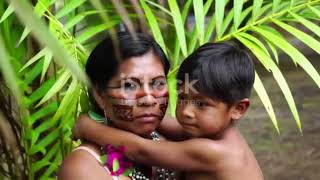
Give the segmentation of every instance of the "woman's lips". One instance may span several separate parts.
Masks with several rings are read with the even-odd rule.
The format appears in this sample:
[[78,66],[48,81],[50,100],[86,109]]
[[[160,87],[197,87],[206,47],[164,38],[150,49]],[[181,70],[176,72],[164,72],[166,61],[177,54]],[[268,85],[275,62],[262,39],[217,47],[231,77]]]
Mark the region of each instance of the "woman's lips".
[[137,120],[144,123],[154,123],[154,122],[159,120],[159,116],[154,114],[144,114],[146,115],[141,115],[136,117]]

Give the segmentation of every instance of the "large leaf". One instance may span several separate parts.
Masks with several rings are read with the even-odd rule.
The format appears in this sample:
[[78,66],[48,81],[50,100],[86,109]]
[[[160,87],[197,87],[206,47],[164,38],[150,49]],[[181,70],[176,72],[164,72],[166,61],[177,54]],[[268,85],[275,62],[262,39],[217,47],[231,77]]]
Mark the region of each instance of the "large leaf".
[[235,29],[238,29],[239,26],[241,22],[240,23],[241,18],[241,14],[244,1],[245,0],[234,0],[233,3],[234,1],[233,6],[234,4],[233,10],[234,8],[234,25],[233,25]]
[[10,63],[10,59],[5,48],[3,40],[1,36],[0,37],[0,65],[1,63],[0,69],[5,81],[9,88],[13,93],[13,94],[20,103],[22,100],[22,94],[20,89],[16,81],[17,77]]
[[318,16],[320,19],[320,10],[317,9],[311,6],[307,6],[312,10],[312,12]]
[[65,111],[67,111],[68,107],[70,104],[70,103],[75,96],[78,97],[79,97],[80,88],[77,81],[74,78],[71,83],[65,95],[64,96],[58,109],[53,117],[53,120],[57,120],[58,119],[62,116]]
[[[196,29],[194,28],[192,32],[191,39],[189,40],[188,47],[188,54],[191,54],[194,50],[197,44],[197,40],[198,38]],[[211,36],[215,26],[215,18],[211,18],[212,20],[209,24],[207,28],[206,27],[207,31],[205,33],[203,42],[207,42]],[[204,16],[206,17],[209,10],[209,7],[212,5],[213,1],[214,0],[209,0],[211,1],[207,1],[204,6]],[[199,45],[203,44],[200,41]]]
[[59,10],[59,12],[54,16],[58,19],[62,17],[63,17],[69,13],[73,11],[80,6],[85,2],[87,1],[84,0],[73,0],[66,2],[66,3],[63,7],[63,8]]
[[24,1],[12,0],[11,3],[14,8],[16,13],[21,20],[21,22],[25,24],[34,34],[36,39],[40,42],[47,46],[48,50],[49,48],[55,57],[56,57],[55,60],[60,64],[67,66],[74,75],[81,81],[85,83],[85,84],[89,84],[87,80],[86,75],[73,58],[67,51],[60,43],[48,30],[48,29],[42,21],[33,13],[32,8],[28,2]]
[[[52,3],[53,2],[55,1],[53,0],[39,0],[36,4],[34,8],[34,11],[37,16],[37,17],[41,17],[47,9]],[[23,32],[19,41],[18,44],[22,44],[20,43],[29,35],[30,31],[31,30],[26,27]]]
[[290,12],[290,14],[302,24],[306,27],[311,31],[317,35],[319,38],[320,36],[320,29],[319,25],[316,24],[294,13]]
[[51,160],[58,152],[60,147],[60,143],[58,142],[51,148],[50,149],[50,150],[41,160],[36,162],[31,165],[31,171],[34,173],[41,169],[42,168],[51,164]]
[[55,82],[55,79],[53,78],[50,79],[42,83],[40,87],[32,92],[32,94],[27,98],[26,98],[24,103],[26,107],[29,107],[30,106],[38,100],[42,98],[45,95]]
[[306,71],[319,87],[320,87],[320,78],[319,74],[315,68],[313,66],[307,59],[304,55],[288,42],[284,39],[269,31],[267,31],[264,29],[257,27],[253,27],[253,30],[257,32],[261,35],[267,39],[279,48],[281,49],[287,54],[297,63]]
[[[179,40],[176,36],[175,41],[174,50],[172,58],[170,58],[173,62],[171,68],[175,68],[179,65],[181,61],[180,56],[180,45]],[[186,24],[189,12],[192,2],[192,0],[188,0],[185,4],[182,10],[182,18],[184,25]],[[196,42],[197,38],[193,36],[192,35],[192,39]],[[188,55],[190,52],[190,43],[187,47],[189,48],[188,51]],[[191,39],[190,41],[192,41]]]
[[274,19],[272,19],[273,22],[293,35],[298,39],[303,42],[308,46],[314,50],[319,54],[320,54],[320,42],[315,39],[311,36],[305,33],[300,30],[278,20]]
[[113,21],[112,21],[107,24],[99,24],[99,25],[87,28],[81,35],[76,38],[76,40],[80,43],[84,43],[86,41],[99,33],[104,31],[116,25],[120,22],[119,20],[115,20]]
[[251,51],[260,61],[266,68],[272,71],[274,77],[282,91],[287,101],[291,111],[295,119],[300,132],[302,132],[301,123],[299,115],[292,94],[288,85],[283,75],[272,59],[266,53],[253,43],[239,36],[236,36],[236,38],[249,48]]
[[29,124],[31,125],[37,121],[39,119],[47,116],[52,114],[58,109],[58,105],[57,102],[52,102],[54,103],[51,103],[45,106],[40,108],[39,111],[36,112],[32,114],[29,118]]
[[182,53],[185,58],[187,55],[187,48],[185,36],[185,30],[183,24],[181,15],[177,2],[174,0],[169,0],[168,2],[173,20],[176,32],[176,34],[178,38],[181,48]]
[[216,27],[217,39],[219,39],[222,35],[222,27],[224,16],[225,4],[225,0],[217,0],[219,1],[215,1],[215,9]]
[[20,69],[20,73],[22,71],[31,65],[38,60],[43,57],[48,53],[49,53],[48,49],[46,48],[44,48],[31,58],[26,62],[28,63],[24,63],[26,64]]
[[45,148],[53,142],[57,141],[58,138],[60,134],[60,129],[56,129],[52,131],[43,138],[36,144],[32,146],[31,147],[28,153],[30,155],[32,155],[38,152],[41,152],[42,154],[46,154],[49,149],[48,147],[47,149]]
[[10,5],[9,5],[5,12],[3,14],[0,20],[0,24],[1,23],[9,17],[14,11],[13,7]]
[[250,20],[255,21],[258,17],[258,13],[260,10],[263,3],[263,0],[254,0],[252,14],[252,19]]
[[270,117],[272,122],[278,133],[280,133],[279,127],[278,126],[278,122],[276,118],[274,110],[269,97],[265,88],[257,72],[255,72],[255,77],[254,88],[256,91],[258,95],[261,100],[261,101]]
[[60,76],[53,86],[50,89],[46,94],[36,106],[38,106],[42,104],[52,97],[53,96],[63,88],[66,84],[69,79],[70,79],[71,75],[69,71],[66,71],[61,75]]
[[51,54],[53,53],[49,52],[45,55],[44,60],[43,66],[42,70],[41,77],[40,81],[43,82],[44,79],[50,64],[52,60],[53,55]]
[[198,1],[193,1],[193,5],[195,14],[196,26],[197,31],[200,43],[201,46],[204,42],[204,22],[205,20],[203,2],[202,0],[196,0]]
[[155,16],[152,12],[150,8],[145,2],[144,0],[140,0],[141,5],[145,13],[145,14],[153,35],[156,40],[160,46],[164,51],[167,55],[166,46],[164,42],[160,28]]

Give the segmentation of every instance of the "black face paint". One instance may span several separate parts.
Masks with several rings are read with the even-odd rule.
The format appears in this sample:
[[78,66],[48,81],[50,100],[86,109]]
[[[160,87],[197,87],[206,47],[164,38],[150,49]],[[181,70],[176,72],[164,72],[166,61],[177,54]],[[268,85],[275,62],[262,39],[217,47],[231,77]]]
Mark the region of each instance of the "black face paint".
[[[114,115],[118,120],[127,121],[132,121],[134,118],[133,112],[135,108],[139,108],[139,104],[138,101],[142,99],[141,98],[137,99],[130,99],[118,98],[110,96],[109,97],[109,98],[112,104],[112,108]],[[168,97],[166,96],[163,97],[159,97],[155,98],[156,106],[158,106],[154,108],[157,108],[157,112],[156,112],[161,118],[162,119],[165,114],[167,107],[167,105]]]
[[112,109],[113,107],[113,112],[117,119],[124,121],[132,121],[133,119],[133,106],[129,106],[116,104],[111,105],[113,106]]

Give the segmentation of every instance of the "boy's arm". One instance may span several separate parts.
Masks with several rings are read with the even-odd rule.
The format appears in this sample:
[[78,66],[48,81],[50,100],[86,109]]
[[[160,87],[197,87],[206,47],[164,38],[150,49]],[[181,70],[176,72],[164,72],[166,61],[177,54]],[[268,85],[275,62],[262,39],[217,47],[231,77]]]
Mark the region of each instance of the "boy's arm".
[[160,166],[161,167],[186,171],[210,171],[214,169],[220,153],[221,149],[220,145],[209,139],[196,139],[178,142],[158,141],[154,141],[147,139],[145,139],[132,133],[117,129],[105,126],[91,120],[87,116],[83,116],[78,119],[76,126],[78,137],[82,137],[101,145],[110,144],[117,146],[119,145],[123,145],[127,148],[125,152],[127,156],[135,161],[150,165]]
[[169,115],[166,115],[161,122],[158,128],[157,129],[158,132],[160,132],[160,134],[165,136],[168,139],[176,141],[179,140],[183,140],[187,138],[187,136],[185,132],[183,130],[182,126],[178,123],[177,119]]

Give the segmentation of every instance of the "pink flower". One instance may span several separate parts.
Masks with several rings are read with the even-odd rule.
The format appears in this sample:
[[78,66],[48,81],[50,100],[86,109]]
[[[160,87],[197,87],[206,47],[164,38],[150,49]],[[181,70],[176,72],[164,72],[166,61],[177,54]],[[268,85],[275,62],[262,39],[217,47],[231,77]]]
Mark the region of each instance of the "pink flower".
[[[122,174],[128,169],[133,168],[133,164],[132,163],[125,155],[125,147],[121,145],[122,146],[116,147],[109,144],[104,147],[104,150],[108,157],[107,160],[106,164],[105,164],[110,171],[111,173],[111,175],[115,175],[118,176]],[[114,169],[114,165],[115,161],[118,161],[119,165],[120,166],[116,169]]]

